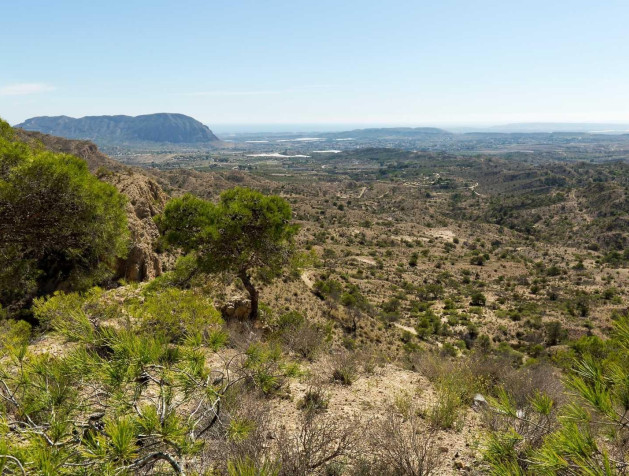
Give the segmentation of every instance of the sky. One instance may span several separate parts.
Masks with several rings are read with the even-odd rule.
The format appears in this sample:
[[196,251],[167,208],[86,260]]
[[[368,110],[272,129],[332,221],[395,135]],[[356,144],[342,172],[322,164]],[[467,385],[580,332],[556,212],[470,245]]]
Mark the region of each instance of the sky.
[[271,0],[178,1],[146,0],[0,0],[0,116],[14,125],[32,116],[53,115],[72,116],[179,112],[220,128],[240,124],[282,125],[287,124],[438,125],[497,124],[519,122],[629,122],[629,0],[416,0],[412,1],[304,0],[281,1]]

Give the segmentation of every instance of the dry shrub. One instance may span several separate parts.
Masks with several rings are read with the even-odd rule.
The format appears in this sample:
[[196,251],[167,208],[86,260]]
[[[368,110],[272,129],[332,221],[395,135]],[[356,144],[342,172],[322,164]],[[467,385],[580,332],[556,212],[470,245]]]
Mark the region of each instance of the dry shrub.
[[523,405],[538,391],[545,393],[557,402],[561,402],[564,398],[564,387],[555,369],[547,363],[539,363],[528,367],[518,368],[513,367],[507,357],[477,354],[473,354],[467,358],[454,360],[444,359],[434,354],[424,354],[414,362],[415,367],[432,382],[440,382],[444,377],[453,376],[459,383],[465,403],[471,403],[471,399],[475,393],[480,393],[486,396],[495,394],[497,388],[504,388],[514,399],[517,405]]
[[517,405],[523,405],[528,402],[533,395],[538,392],[544,393],[553,399],[556,404],[562,404],[566,399],[565,388],[558,371],[547,363],[540,363],[532,366],[514,370],[505,374],[500,381],[500,386],[504,388],[514,399]]
[[[551,366],[543,363],[519,369],[512,366],[506,357],[474,354],[464,359],[443,359],[434,354],[425,354],[414,363],[421,373],[434,383],[436,394],[435,404],[425,409],[424,413],[433,428],[448,429],[459,428],[463,419],[462,409],[472,404],[474,396],[479,393],[488,398],[494,396],[503,389],[509,394],[517,408],[525,409],[530,406],[531,399],[540,392],[547,395],[557,403],[563,400],[563,385]],[[485,423],[491,428],[503,427],[503,419],[491,411],[484,414]]]
[[367,374],[374,374],[377,368],[385,365],[387,361],[387,356],[381,350],[374,347],[367,347],[357,352],[357,358],[359,361],[363,371]]
[[[535,446],[540,444],[547,435],[556,428],[558,411],[566,401],[566,395],[563,384],[555,369],[548,364],[542,363],[534,366],[506,371],[497,382],[494,393],[506,395],[517,412],[516,417],[503,410],[497,410],[487,406],[483,412],[483,421],[486,427],[492,431],[507,431],[511,428],[515,428],[518,433],[524,437],[528,444]],[[542,415],[537,413],[535,403],[542,395],[554,401],[549,413]]]
[[282,334],[282,340],[284,344],[289,350],[310,361],[314,361],[321,351],[325,342],[325,335],[324,331],[314,324],[308,322],[304,322],[298,325],[289,327],[284,330]]
[[327,409],[329,401],[329,396],[323,389],[321,386],[311,386],[306,392],[303,398],[298,403],[298,408],[306,412],[321,412]]
[[416,411],[410,411],[407,418],[390,410],[382,420],[374,423],[369,440],[370,451],[374,458],[370,465],[363,463],[362,474],[385,474],[395,476],[425,476],[438,474],[440,463],[435,432],[423,425]]
[[355,419],[339,420],[324,416],[315,412],[306,412],[301,415],[297,430],[292,434],[285,430],[281,432],[277,441],[277,447],[281,464],[280,476],[303,476],[317,474],[323,474],[345,460],[352,461],[358,454],[358,439],[361,434],[361,424]]
[[206,443],[200,457],[194,459],[195,468],[200,474],[204,471],[218,470],[226,473],[229,462],[248,462],[257,467],[263,467],[271,460],[269,451],[268,436],[271,432],[270,411],[268,402],[257,392],[244,385],[233,386],[226,395],[219,416],[218,423],[205,435]]
[[332,381],[346,385],[350,385],[358,378],[360,366],[359,355],[358,353],[346,351],[341,351],[334,355],[332,359],[332,364],[333,368],[332,373]]
[[243,352],[253,343],[260,342],[262,339],[262,331],[254,326],[254,322],[247,320],[241,320],[233,319],[226,322],[226,330],[229,336],[229,346]]

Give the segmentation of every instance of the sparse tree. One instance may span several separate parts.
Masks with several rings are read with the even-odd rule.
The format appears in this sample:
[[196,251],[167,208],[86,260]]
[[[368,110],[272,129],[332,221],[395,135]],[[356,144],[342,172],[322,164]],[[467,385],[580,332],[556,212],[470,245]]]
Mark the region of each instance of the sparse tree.
[[294,250],[294,237],[298,230],[297,226],[291,223],[292,212],[288,203],[279,196],[267,196],[251,189],[236,187],[221,194],[218,205],[188,194],[170,201],[158,221],[168,243],[182,247],[186,252],[195,251],[200,271],[211,273],[229,273],[239,278],[249,294],[251,302],[250,319],[256,319],[258,315],[259,292],[253,281],[253,273],[265,280],[274,279],[288,262]]

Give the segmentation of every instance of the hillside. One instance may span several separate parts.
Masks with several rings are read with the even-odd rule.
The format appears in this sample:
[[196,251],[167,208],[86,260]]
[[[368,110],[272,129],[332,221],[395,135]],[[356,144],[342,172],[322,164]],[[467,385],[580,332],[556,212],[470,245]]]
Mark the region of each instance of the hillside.
[[30,131],[36,131],[57,136],[74,139],[86,139],[91,140],[98,144],[168,143],[175,144],[204,144],[220,141],[208,127],[193,118],[181,114],[159,113],[133,117],[121,115],[111,116],[87,116],[79,119],[66,116],[42,117],[31,118],[15,127]]
[[[118,277],[126,279],[81,293],[60,293],[39,298],[32,307],[37,324],[31,329],[22,321],[0,318],[0,398],[0,463],[12,470],[22,464],[28,474],[96,474],[189,474],[301,476],[344,475],[567,474],[542,470],[548,444],[563,438],[561,413],[582,404],[566,386],[575,360],[589,354],[612,361],[619,380],[626,368],[611,329],[626,322],[628,292],[626,164],[533,164],[487,156],[475,157],[369,148],[314,157],[231,157],[212,170],[153,170],[125,166],[102,154],[94,144],[18,130],[18,138],[33,147],[74,154],[86,160],[89,170],[127,196],[126,211],[134,249]],[[237,186],[248,186],[291,204],[293,223],[299,225],[294,259],[276,274],[260,273],[252,279],[260,291],[260,315],[254,321],[244,318],[252,306],[240,278],[201,271],[193,252],[175,263],[161,217],[168,215],[167,199],[188,192],[216,203],[219,193]],[[597,425],[610,413],[594,418],[587,463],[594,467],[607,450],[624,469],[625,416],[614,440]],[[209,264],[230,255],[228,242],[224,253],[208,250]],[[223,235],[225,227],[217,234],[208,228],[194,238],[202,241]],[[179,230],[185,232],[206,226],[203,218]],[[0,163],[10,164],[11,155],[0,150]],[[622,379],[614,392],[626,390]],[[609,391],[608,401],[622,394]]]
[[167,196],[153,178],[142,169],[123,165],[100,152],[97,146],[91,142],[83,140],[72,140],[40,133],[16,129],[19,139],[34,146],[42,146],[50,151],[71,154],[85,160],[90,171],[101,180],[111,184],[128,199],[126,206],[128,225],[132,241],[127,258],[119,261],[116,272],[117,277],[135,281],[153,278],[161,274],[164,263],[169,261],[169,256],[157,254],[153,249],[160,235],[152,218],[163,211]]

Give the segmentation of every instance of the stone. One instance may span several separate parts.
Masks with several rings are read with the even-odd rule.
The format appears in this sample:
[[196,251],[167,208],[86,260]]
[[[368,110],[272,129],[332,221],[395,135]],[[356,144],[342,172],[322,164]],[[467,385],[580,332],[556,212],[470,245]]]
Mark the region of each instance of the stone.
[[219,308],[224,319],[243,319],[248,317],[250,313],[251,309],[251,303],[249,299],[238,296],[234,296],[230,298]]

